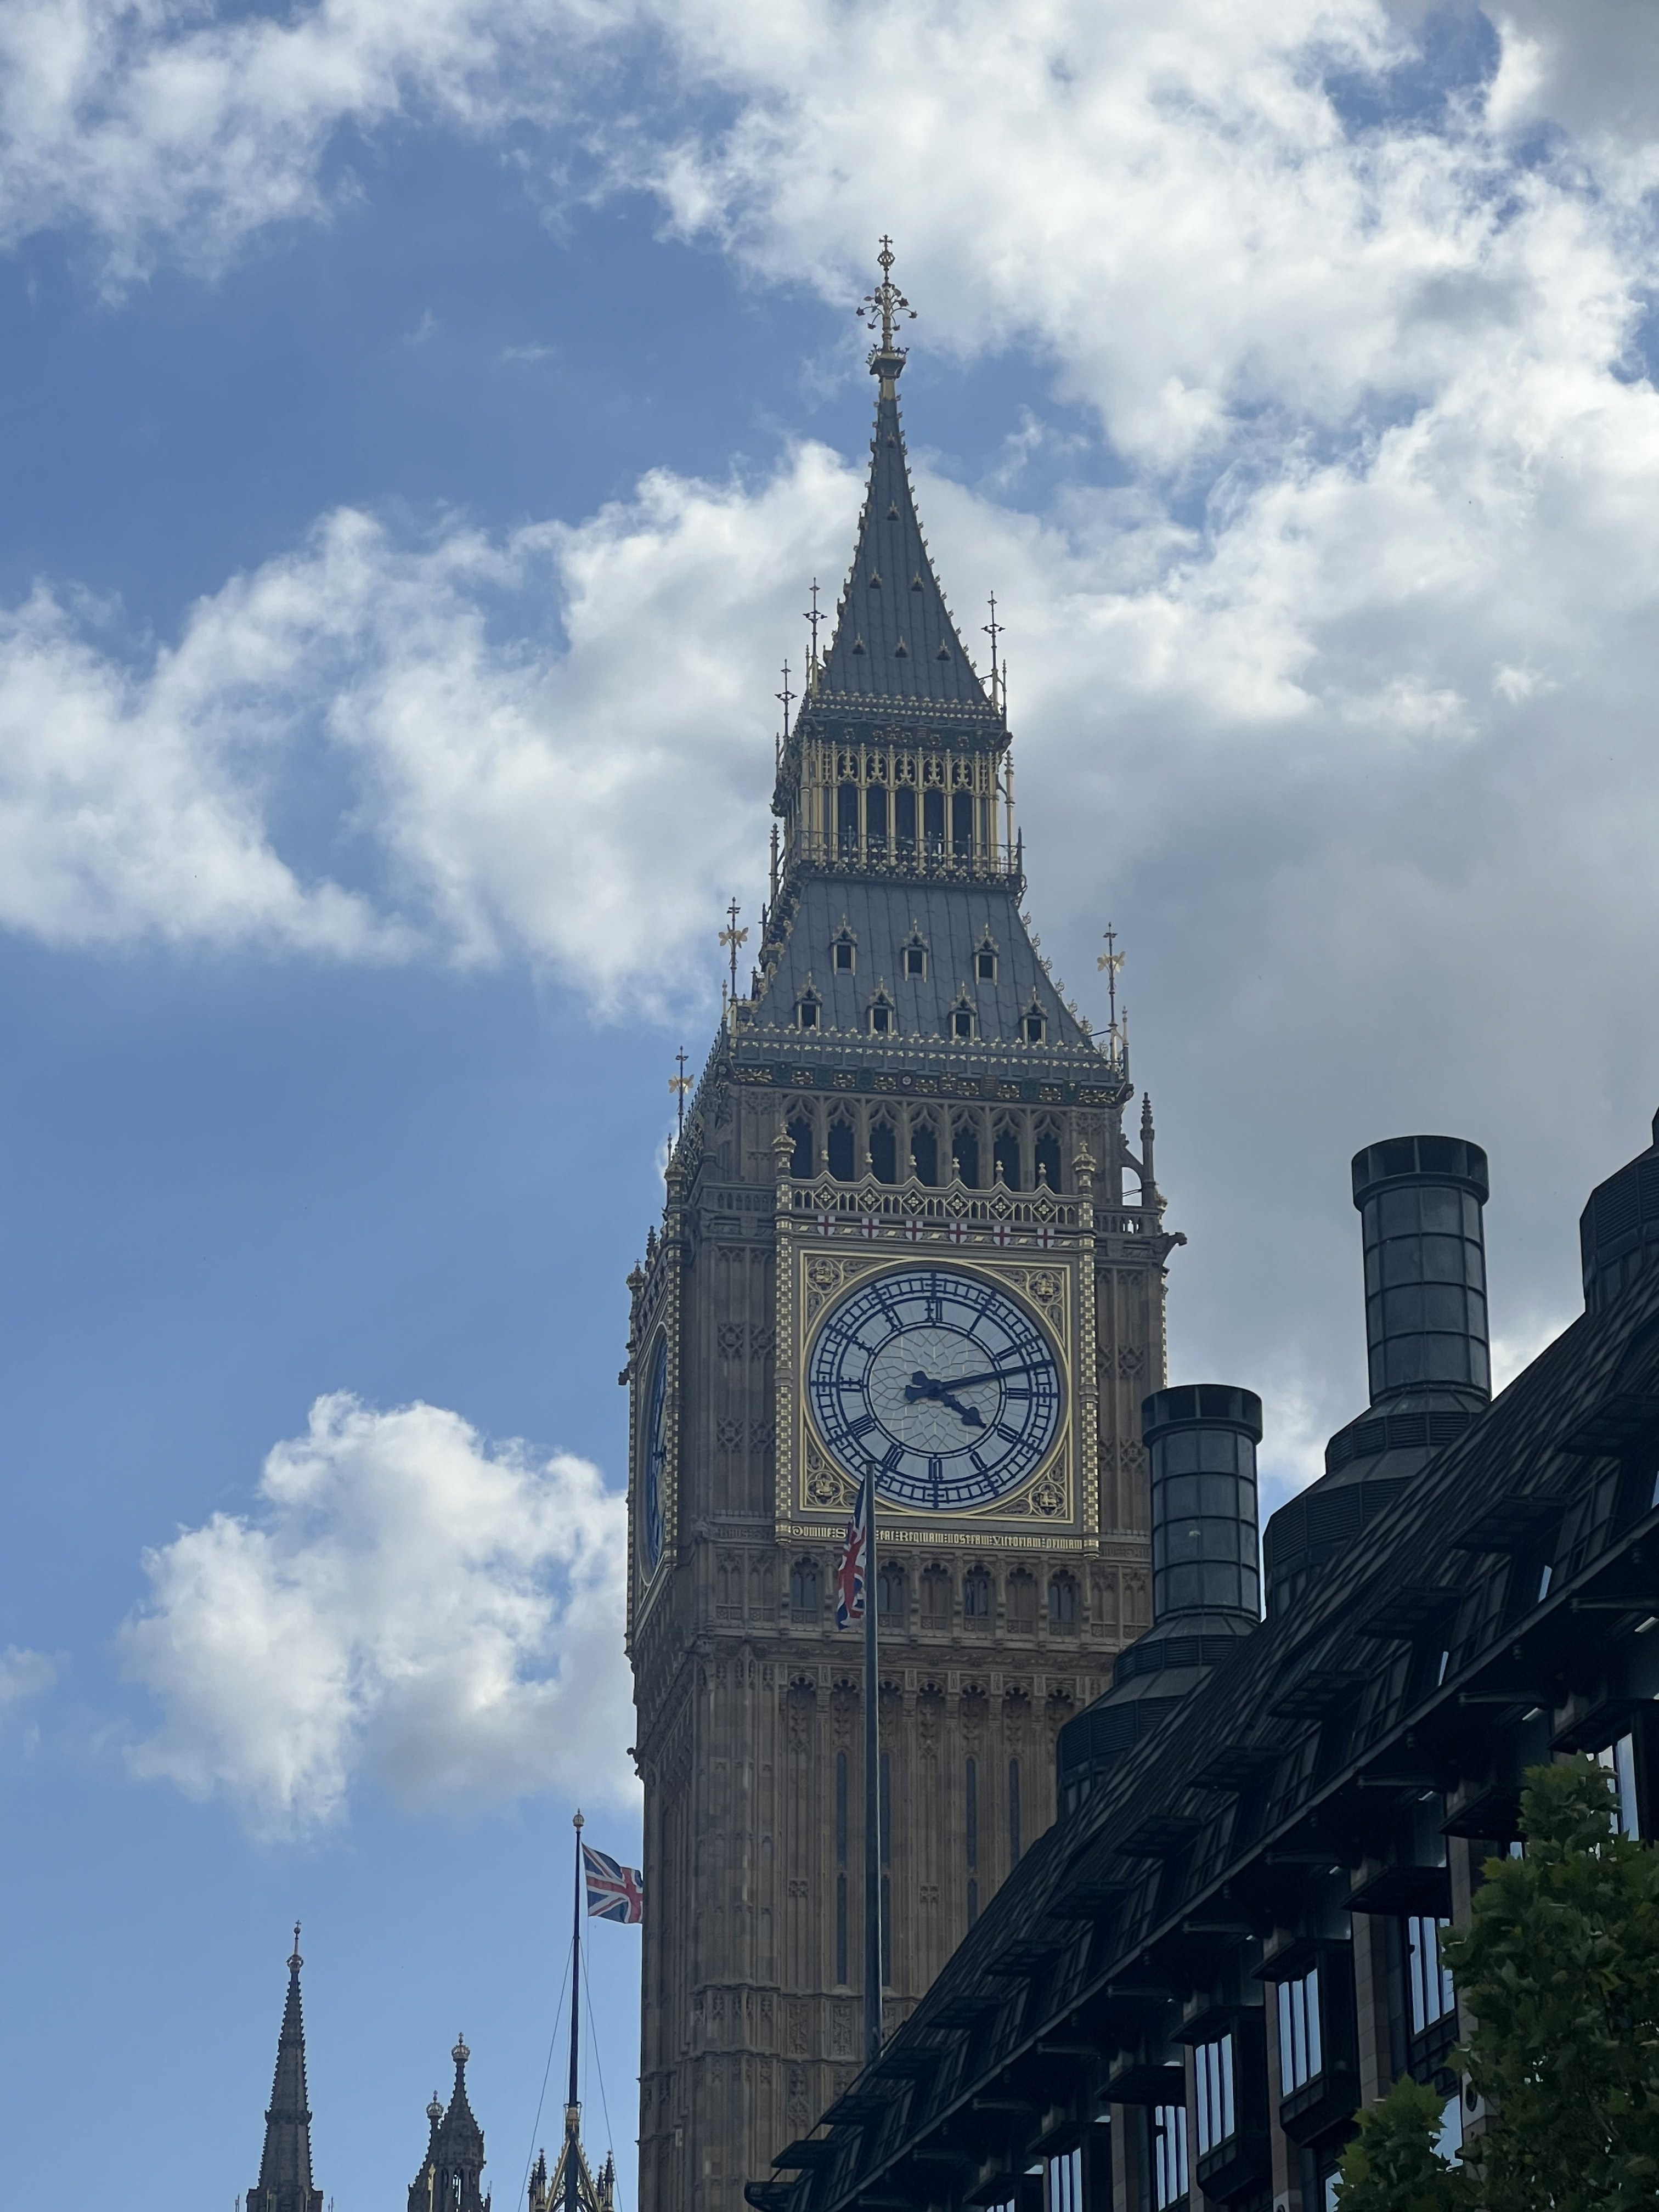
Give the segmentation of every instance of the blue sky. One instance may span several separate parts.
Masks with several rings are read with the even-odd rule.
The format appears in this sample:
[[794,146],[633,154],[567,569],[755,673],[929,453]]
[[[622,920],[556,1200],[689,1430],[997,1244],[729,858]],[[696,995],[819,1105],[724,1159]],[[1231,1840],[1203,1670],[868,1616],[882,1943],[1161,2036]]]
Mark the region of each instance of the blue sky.
[[[0,1618],[0,1756],[11,1984],[0,2063],[29,2130],[15,2183],[42,2196],[113,2173],[136,2206],[233,2200],[255,2175],[290,1920],[302,1917],[319,2179],[344,2212],[406,2185],[461,2027],[499,2203],[518,2200],[562,1972],[572,1803],[624,1856],[637,1833],[616,1607],[626,1274],[654,1211],[674,1049],[703,1054],[718,995],[720,908],[762,894],[777,664],[801,657],[807,580],[838,585],[856,512],[871,398],[853,312],[884,228],[918,309],[904,404],[935,558],[965,627],[994,586],[1006,622],[1035,920],[1086,1012],[1100,928],[1123,934],[1136,1074],[1153,1091],[1173,1227],[1172,1376],[1217,1373],[1262,1391],[1272,1482],[1295,1487],[1364,1390],[1351,1151],[1404,1127],[1448,1127],[1489,1146],[1494,1321],[1509,1372],[1572,1316],[1575,1217],[1589,1185],[1643,1144],[1659,1085],[1654,993],[1659,413],[1647,358],[1659,164],[1659,51],[1646,23],[1613,4],[1431,11],[1360,3],[732,8],[466,0],[140,10],[27,0],[0,27],[0,1239],[11,1572]],[[635,1936],[595,1928],[597,2033],[625,2204],[632,2202]]]

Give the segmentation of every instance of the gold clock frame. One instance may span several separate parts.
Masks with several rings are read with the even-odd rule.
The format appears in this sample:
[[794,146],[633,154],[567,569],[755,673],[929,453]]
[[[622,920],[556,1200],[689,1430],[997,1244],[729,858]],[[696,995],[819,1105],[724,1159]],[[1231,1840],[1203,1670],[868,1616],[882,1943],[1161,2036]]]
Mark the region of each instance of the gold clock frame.
[[987,1505],[946,1511],[888,1504],[882,1511],[881,1534],[884,1545],[933,1545],[948,1532],[988,1547],[1074,1549],[1079,1539],[1099,1530],[1096,1396],[1093,1388],[1094,1257],[1084,1239],[1048,1250],[1013,1250],[933,1237],[905,1242],[858,1243],[847,1235],[786,1234],[780,1237],[777,1281],[779,1361],[777,1372],[775,1517],[778,1532],[791,1540],[814,1541],[841,1532],[855,1503],[856,1481],[835,1461],[816,1431],[807,1403],[805,1379],[810,1347],[832,1304],[878,1276],[933,1265],[986,1280],[1026,1309],[1053,1342],[1059,1356],[1066,1402],[1059,1432],[1042,1462],[1017,1488]]

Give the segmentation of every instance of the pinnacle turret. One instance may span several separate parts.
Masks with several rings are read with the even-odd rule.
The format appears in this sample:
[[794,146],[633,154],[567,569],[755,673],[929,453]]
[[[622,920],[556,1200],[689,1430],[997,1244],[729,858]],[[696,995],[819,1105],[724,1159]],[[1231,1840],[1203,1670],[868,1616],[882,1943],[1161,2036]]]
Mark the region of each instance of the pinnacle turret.
[[451,2054],[455,2068],[454,2085],[447,2108],[443,2107],[435,2092],[426,2110],[430,2129],[426,2153],[408,2193],[408,2212],[489,2212],[490,2198],[480,2191],[481,2173],[485,2161],[483,2133],[471,2107],[465,2071],[471,2053],[463,2036],[459,2037]]
[[299,1924],[294,1928],[294,1948],[289,1960],[289,1978],[278,2044],[270,2105],[266,2113],[264,2141],[258,2181],[246,2197],[247,2212],[322,2212],[323,2193],[313,2186],[304,2034],[300,1978]]

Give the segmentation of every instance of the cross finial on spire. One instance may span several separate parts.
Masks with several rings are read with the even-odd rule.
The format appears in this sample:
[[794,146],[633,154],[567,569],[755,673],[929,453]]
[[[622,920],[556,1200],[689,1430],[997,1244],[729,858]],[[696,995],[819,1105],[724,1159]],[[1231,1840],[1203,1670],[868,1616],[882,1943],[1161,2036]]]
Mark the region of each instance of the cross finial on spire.
[[682,1045],[676,1056],[678,1073],[669,1079],[669,1090],[675,1095],[677,1102],[677,1145],[684,1138],[684,1097],[691,1086],[690,1079],[685,1074],[687,1054]]
[[809,667],[809,690],[811,672],[817,670],[818,664],[817,636],[820,615],[818,605],[819,584],[814,576],[811,587],[811,608],[804,612],[803,618],[807,619],[811,626],[811,653]]
[[987,624],[981,626],[983,632],[989,636],[991,647],[991,665],[994,680],[998,669],[999,641],[1004,626],[997,621],[995,595],[993,590],[988,599],[990,619]]
[[738,949],[747,941],[749,931],[737,927],[740,908],[734,896],[727,909],[729,927],[720,933],[718,940],[722,947],[729,949],[731,974],[730,996],[732,1005],[736,1000],[736,981]]
[[879,327],[879,343],[870,350],[869,364],[872,371],[886,378],[893,376],[904,357],[903,349],[895,346],[895,322],[906,316],[914,320],[916,313],[903,294],[891,281],[890,270],[895,260],[889,235],[883,234],[877,258],[883,272],[881,281],[871,294],[866,295],[856,311],[866,327],[874,331]]
[[791,703],[794,696],[790,688],[790,665],[787,658],[782,665],[782,689],[775,696],[780,700],[783,707],[784,736],[787,736],[789,726]]
[[1115,988],[1117,975],[1127,957],[1115,950],[1115,933],[1113,926],[1109,925],[1103,933],[1107,950],[1097,959],[1097,969],[1106,973],[1108,978],[1109,1017],[1109,1036],[1112,1050],[1115,1053],[1119,1035]]
[[294,1925],[294,1948],[288,1962],[291,1975],[297,1975],[303,1963],[299,1948],[301,1932],[301,1923],[297,1919]]

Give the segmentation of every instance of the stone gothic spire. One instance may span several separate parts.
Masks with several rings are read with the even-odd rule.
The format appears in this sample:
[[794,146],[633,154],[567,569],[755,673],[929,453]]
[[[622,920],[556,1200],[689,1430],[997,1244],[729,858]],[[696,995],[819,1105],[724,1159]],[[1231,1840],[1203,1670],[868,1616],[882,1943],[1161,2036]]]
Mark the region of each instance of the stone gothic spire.
[[258,2182],[246,2197],[247,2212],[322,2212],[323,2193],[313,2185],[304,2038],[300,1978],[299,1924],[295,1923],[294,1949],[289,1960],[289,1978],[278,2045],[270,2106],[266,2112],[264,2141]]
[[465,2066],[471,2054],[463,2037],[459,2037],[451,2054],[455,2066],[454,2087],[447,2110],[434,2094],[427,2109],[430,2133],[426,2154],[408,2193],[408,2212],[489,2212],[490,2198],[480,2191],[481,2172],[485,2161],[483,2133],[471,2110],[465,2085]]
[[896,315],[914,313],[890,277],[894,255],[885,237],[881,250],[882,282],[864,303],[872,326],[880,325],[867,362],[878,384],[870,473],[852,566],[836,612],[831,640],[820,669],[809,672],[809,702],[816,696],[839,710],[852,701],[919,702],[994,724],[1001,719],[966,653],[938,583],[919,520],[908,471],[896,388],[908,356],[893,334]]

